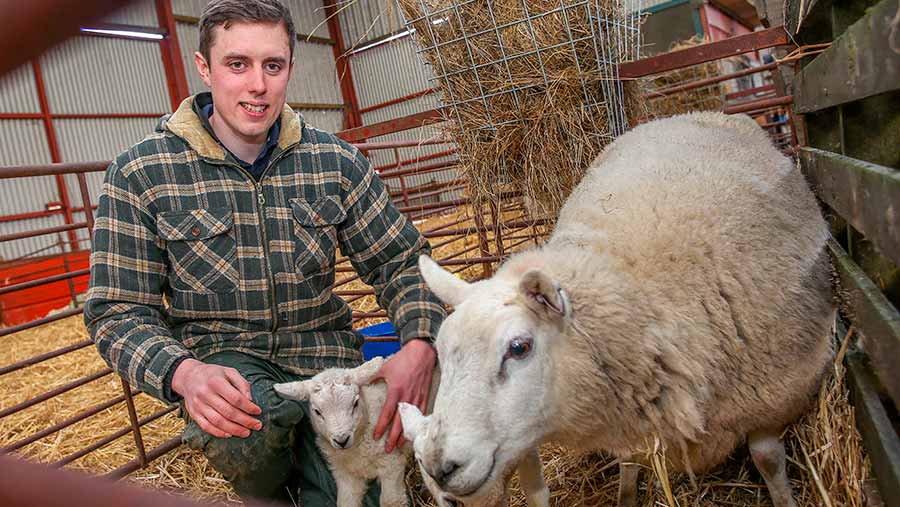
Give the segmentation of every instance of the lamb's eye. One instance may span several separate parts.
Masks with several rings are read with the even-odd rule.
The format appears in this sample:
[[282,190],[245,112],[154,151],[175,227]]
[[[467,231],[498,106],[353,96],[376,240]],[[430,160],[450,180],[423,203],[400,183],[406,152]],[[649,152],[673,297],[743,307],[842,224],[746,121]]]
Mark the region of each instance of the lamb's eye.
[[508,358],[517,359],[523,359],[529,354],[532,349],[532,340],[529,338],[515,338],[510,341],[506,355]]
[[322,415],[319,409],[314,409],[314,412],[318,417],[322,417]]
[[355,409],[357,408],[359,403],[359,399],[358,398],[354,400],[353,409]]

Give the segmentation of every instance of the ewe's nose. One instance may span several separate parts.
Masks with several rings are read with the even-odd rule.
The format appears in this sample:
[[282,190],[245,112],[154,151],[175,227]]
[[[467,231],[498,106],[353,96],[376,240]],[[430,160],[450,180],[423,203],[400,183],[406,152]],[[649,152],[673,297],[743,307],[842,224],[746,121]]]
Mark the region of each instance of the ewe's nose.
[[461,464],[451,460],[442,460],[437,460],[437,466],[426,468],[426,472],[430,475],[439,486],[443,488],[447,482],[455,472],[461,468]]
[[334,437],[332,441],[335,446],[342,449],[346,447],[350,439],[350,435],[347,435],[339,437]]

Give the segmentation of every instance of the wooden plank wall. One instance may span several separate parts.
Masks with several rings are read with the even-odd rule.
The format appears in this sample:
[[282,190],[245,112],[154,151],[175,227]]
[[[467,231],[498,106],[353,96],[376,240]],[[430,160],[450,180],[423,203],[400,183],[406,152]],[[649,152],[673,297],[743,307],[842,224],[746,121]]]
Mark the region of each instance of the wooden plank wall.
[[887,505],[900,505],[900,445],[897,408],[900,404],[900,272],[900,146],[900,4],[895,0],[785,0],[785,23],[789,36],[799,44],[833,42],[825,52],[805,60],[793,83],[794,111],[805,125],[798,154],[802,171],[821,200],[836,239],[829,245],[842,289],[843,315],[853,324],[860,338],[847,360],[862,433],[881,493]]

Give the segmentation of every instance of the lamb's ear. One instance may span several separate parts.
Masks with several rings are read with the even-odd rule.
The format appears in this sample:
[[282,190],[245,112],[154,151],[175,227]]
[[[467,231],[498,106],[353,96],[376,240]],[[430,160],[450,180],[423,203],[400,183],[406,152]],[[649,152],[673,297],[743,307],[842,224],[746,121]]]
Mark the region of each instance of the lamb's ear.
[[315,382],[311,380],[306,380],[304,381],[300,381],[274,384],[273,388],[281,397],[298,401],[307,401],[314,387]]
[[424,433],[430,421],[430,416],[426,417],[421,412],[416,406],[401,401],[398,405],[398,410],[400,414],[404,438],[413,443],[417,436]]
[[531,269],[524,274],[519,283],[519,290],[522,295],[526,305],[540,314],[555,318],[568,316],[571,312],[571,307],[566,292],[559,283],[551,278],[539,269]]
[[421,255],[418,261],[419,269],[429,288],[432,291],[444,302],[453,306],[457,306],[463,301],[470,286],[468,282],[460,279],[453,274],[445,270],[429,257],[425,255]]
[[379,372],[385,361],[384,357],[376,357],[349,371],[349,381],[354,384],[361,385],[366,385],[370,383]]

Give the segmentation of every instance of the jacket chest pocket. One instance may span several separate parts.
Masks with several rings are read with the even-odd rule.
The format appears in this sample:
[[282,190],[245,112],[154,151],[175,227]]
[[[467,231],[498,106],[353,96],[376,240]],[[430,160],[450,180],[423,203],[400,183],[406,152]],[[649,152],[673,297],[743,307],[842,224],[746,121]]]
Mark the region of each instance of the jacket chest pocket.
[[332,195],[309,202],[298,197],[290,200],[294,220],[295,250],[294,261],[296,272],[309,277],[325,273],[333,269],[335,258],[335,251],[338,245],[337,234],[337,227],[346,219],[346,213],[338,199]]
[[234,227],[233,211],[229,208],[214,208],[197,210],[164,212],[157,215],[157,226],[159,237],[166,242],[166,251],[172,271],[169,277],[171,286],[177,290],[201,293],[226,293],[233,292],[238,288],[237,251],[235,238],[229,233]]

